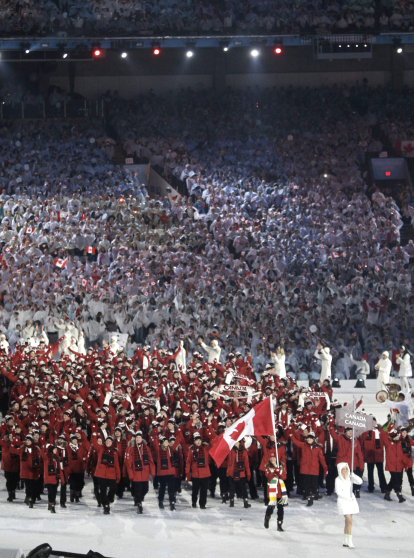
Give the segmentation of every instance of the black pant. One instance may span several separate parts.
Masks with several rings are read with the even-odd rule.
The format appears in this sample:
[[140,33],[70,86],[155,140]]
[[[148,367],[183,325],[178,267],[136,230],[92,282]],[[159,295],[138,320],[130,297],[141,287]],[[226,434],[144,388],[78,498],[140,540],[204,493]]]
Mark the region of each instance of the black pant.
[[[284,506],[280,504],[277,504],[277,520],[278,522],[282,522],[284,518]],[[270,518],[273,514],[275,506],[272,506],[268,505],[266,509],[266,516]]]
[[201,478],[196,478],[192,477],[192,503],[196,505],[198,496],[199,494],[199,502],[202,507],[206,505],[207,497],[207,492],[210,479],[209,477]]
[[46,484],[45,487],[47,488],[48,494],[48,500],[49,504],[55,505],[56,501],[56,498],[58,485],[57,483],[55,484]]
[[109,479],[101,478],[97,477],[98,490],[100,503],[104,506],[108,506],[113,499],[115,495],[117,484],[115,479]]
[[411,468],[407,469],[407,471],[406,471],[410,486],[414,486],[413,470],[412,466]]
[[390,472],[391,477],[389,482],[387,486],[387,489],[390,493],[393,489],[397,494],[401,492],[402,483],[402,479],[403,473],[401,472]]
[[290,459],[286,461],[286,465],[287,469],[286,468],[287,473],[287,477],[285,482],[286,488],[288,493],[292,491],[293,491],[294,481],[294,472],[293,461]]
[[170,504],[174,503],[175,493],[175,479],[174,475],[162,475],[158,477],[159,487],[159,491],[158,498],[159,502],[163,502],[166,488],[167,486],[169,499]]
[[387,483],[385,478],[383,466],[383,462],[379,462],[375,463],[367,463],[368,475],[368,490],[373,492],[374,488],[374,469],[376,466],[378,475],[380,488],[382,491],[387,489]]
[[[354,471],[355,474],[361,478],[362,478],[363,474],[363,471],[359,468],[355,468]],[[360,485],[354,484],[353,485],[353,491],[355,494],[356,490],[360,490]]]
[[145,496],[148,492],[149,486],[149,482],[147,481],[132,481],[132,495],[134,498],[134,502],[137,504],[142,502]]
[[127,485],[128,480],[127,477],[121,477],[121,479],[119,483],[117,485],[116,495],[119,497],[122,497],[124,492]]
[[211,475],[209,478],[209,488],[210,492],[214,494],[216,489],[217,481],[219,477],[219,470],[215,463],[211,463],[209,466]]
[[258,496],[256,485],[254,479],[254,467],[251,467],[251,477],[249,481],[248,482],[249,491],[251,499],[256,499]]
[[85,484],[84,479],[84,474],[83,472],[81,473],[71,473],[69,478],[70,490],[70,491],[75,493],[79,493],[82,491]]
[[33,479],[23,479],[25,484],[25,491],[26,497],[30,500],[35,501],[35,480]]
[[220,493],[223,497],[223,495],[228,493],[229,491],[229,478],[227,475],[227,468],[225,467],[220,467],[219,469],[218,467],[218,472],[220,487]]
[[296,483],[296,494],[301,495],[303,494],[302,478],[301,477],[300,470],[300,466],[297,461],[294,460],[293,463],[294,475]]
[[67,498],[67,486],[66,482],[63,484],[61,484],[60,495],[60,505],[62,505],[66,504]]
[[39,478],[34,481],[34,496],[37,500],[39,498],[40,500],[40,495],[43,493],[44,481],[43,475],[42,474]]
[[246,477],[242,477],[239,479],[234,479],[233,477],[229,477],[229,484],[230,500],[234,500],[235,491],[237,490],[240,495],[243,499],[247,499],[247,494]]
[[338,476],[336,463],[336,459],[335,457],[331,457],[326,460],[328,468],[328,473],[326,479],[326,489],[328,494],[332,494],[334,492],[335,482],[336,477]]
[[316,496],[318,493],[318,475],[301,474],[301,481],[303,488],[304,493],[308,498],[312,496]]
[[7,492],[11,492],[15,491],[18,485],[19,477],[19,473],[17,472],[5,472],[6,486]]

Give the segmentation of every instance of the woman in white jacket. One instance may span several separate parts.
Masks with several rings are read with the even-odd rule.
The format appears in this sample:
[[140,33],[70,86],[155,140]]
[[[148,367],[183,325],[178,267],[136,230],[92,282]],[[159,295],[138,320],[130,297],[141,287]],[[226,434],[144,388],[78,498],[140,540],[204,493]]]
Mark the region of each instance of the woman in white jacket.
[[187,354],[185,349],[184,348],[184,341],[180,339],[179,344],[181,348],[178,354],[175,359],[176,364],[179,370],[180,370],[184,373],[186,373],[186,360]]
[[377,391],[383,390],[385,389],[385,385],[389,383],[392,366],[391,360],[389,359],[389,355],[388,351],[383,351],[381,358],[375,366],[375,368],[378,372],[377,379]]
[[313,356],[321,361],[321,368],[320,383],[326,380],[331,378],[331,371],[332,357],[330,353],[330,349],[327,347],[323,348],[321,344],[317,343],[317,348]]
[[279,378],[285,378],[286,376],[285,359],[285,354],[283,348],[278,347],[276,351],[276,353],[271,353],[271,360],[274,364],[276,366],[274,366],[276,374]]
[[344,462],[337,464],[338,476],[335,481],[335,491],[338,497],[337,504],[339,514],[345,516],[345,520],[344,539],[343,546],[351,548],[355,548],[352,541],[352,521],[353,515],[359,513],[359,508],[358,503],[353,492],[353,484],[361,485],[363,481],[361,478],[354,474],[350,475],[350,470],[348,464]]
[[399,370],[399,376],[401,384],[401,390],[404,392],[410,392],[410,386],[407,379],[408,377],[412,377],[412,369],[410,357],[410,353],[403,344],[400,349],[400,354],[396,360],[400,367]]

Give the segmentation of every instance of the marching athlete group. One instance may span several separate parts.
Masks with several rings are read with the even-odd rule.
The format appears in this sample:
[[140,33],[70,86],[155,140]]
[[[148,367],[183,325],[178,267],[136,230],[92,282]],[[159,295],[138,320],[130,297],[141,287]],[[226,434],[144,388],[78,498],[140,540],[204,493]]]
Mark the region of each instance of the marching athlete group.
[[[209,359],[197,351],[186,370],[176,364],[182,346],[174,352],[139,347],[131,360],[120,349],[114,353],[109,346],[100,352],[92,348],[72,360],[65,354],[56,361],[54,357],[58,346],[21,347],[12,355],[3,351],[0,360],[0,372],[7,379],[9,409],[0,426],[1,466],[6,479],[8,502],[19,501],[19,490],[24,484],[26,505],[36,508],[47,490],[49,511],[55,513],[59,485],[59,505],[65,509],[69,495],[70,504],[76,505],[82,498],[86,475],[92,477],[97,506],[107,515],[115,497],[121,498],[130,491],[138,514],[142,514],[150,480],[158,491],[158,505],[163,510],[166,491],[171,511],[175,509],[183,480],[192,484],[192,508],[206,509],[208,492],[214,498],[218,482],[221,500],[232,508],[240,498],[245,508],[251,508],[249,501],[258,499],[257,487],[264,486],[265,524],[267,529],[275,507],[277,511],[277,529],[283,531],[284,506],[295,491],[310,507],[322,497],[321,488],[326,488],[327,494],[338,493],[338,510],[347,517],[356,513],[362,474],[367,463],[369,493],[375,490],[373,472],[376,467],[383,497],[390,502],[392,490],[402,504],[405,500],[401,493],[404,470],[414,495],[411,449],[414,443],[409,433],[410,423],[384,430],[374,420],[373,428],[355,441],[352,472],[352,430],[335,427],[335,412],[340,406],[334,398],[329,378],[304,391],[289,377],[282,377],[277,362],[269,363],[258,380],[248,358],[231,353],[223,366],[214,357],[218,342],[206,345],[201,340]],[[219,468],[208,453],[224,431],[267,396],[275,399],[275,436],[248,436],[236,443]],[[344,545],[352,547],[350,524],[347,518]],[[354,485],[347,501],[345,486]],[[386,481],[383,463],[391,478]]]

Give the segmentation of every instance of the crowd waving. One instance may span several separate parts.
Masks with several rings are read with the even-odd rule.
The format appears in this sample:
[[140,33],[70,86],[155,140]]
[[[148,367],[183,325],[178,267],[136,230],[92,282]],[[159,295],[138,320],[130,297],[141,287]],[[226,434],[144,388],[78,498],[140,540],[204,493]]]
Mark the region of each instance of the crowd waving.
[[379,2],[372,0],[343,0],[338,2],[318,0],[311,2],[296,0],[293,4],[282,0],[248,0],[241,2],[226,0],[199,3],[180,0],[161,0],[150,2],[143,0],[107,0],[103,2],[95,0],[84,1],[76,0],[42,0],[19,3],[14,0],[2,0],[1,5],[0,35],[35,36],[56,35],[61,37],[70,36],[98,36],[103,34],[116,36],[198,34],[252,34],[320,32],[403,31],[413,30],[413,15],[411,2],[396,0],[383,0]]
[[[335,428],[335,408],[330,378],[378,376],[379,386],[389,383],[392,370],[398,371],[402,389],[386,432],[377,426],[355,446],[355,498],[360,496],[357,480],[368,463],[369,491],[374,490],[374,464],[387,501],[393,489],[402,503],[403,469],[413,487],[410,428],[412,413],[410,386],[413,327],[413,244],[399,245],[403,217],[397,202],[363,180],[364,151],[382,149],[378,129],[385,140],[397,131],[411,135],[409,120],[391,121],[380,99],[395,93],[363,87],[350,88],[227,91],[223,94],[187,90],[163,99],[150,93],[133,102],[111,99],[107,120],[127,154],[152,163],[182,194],[170,192],[166,198],[152,199],[133,171],[112,165],[113,143],[98,121],[16,122],[2,128],[0,142],[1,228],[0,297],[0,371],[3,384],[1,446],[9,502],[16,500],[20,479],[24,480],[27,505],[34,507],[46,485],[50,512],[54,513],[59,483],[61,507],[82,499],[85,472],[93,478],[96,502],[108,515],[112,501],[131,490],[139,514],[152,476],[161,509],[167,492],[172,511],[183,480],[192,481],[192,506],[205,509],[208,490],[212,496],[219,481],[221,498],[234,508],[237,495],[248,509],[262,484],[266,506],[277,507],[278,528],[282,530],[285,500],[295,490],[311,505],[320,498],[321,485],[332,494],[338,472],[351,467],[350,431]],[[275,398],[277,438],[251,438],[237,443],[222,466],[217,467],[207,453],[222,432],[266,397]],[[387,485],[383,472],[384,451],[391,479]],[[356,100],[373,99],[367,110],[362,111]],[[313,380],[312,388],[299,388],[299,380]],[[408,206],[412,201],[409,186],[403,197]],[[265,527],[274,511],[266,508]]]

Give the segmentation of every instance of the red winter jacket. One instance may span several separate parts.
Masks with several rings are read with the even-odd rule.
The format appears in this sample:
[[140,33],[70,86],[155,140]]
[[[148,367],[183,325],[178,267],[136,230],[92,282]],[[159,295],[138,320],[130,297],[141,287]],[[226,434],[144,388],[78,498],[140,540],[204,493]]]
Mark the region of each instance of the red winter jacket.
[[362,434],[360,439],[362,447],[363,456],[366,463],[383,463],[384,459],[384,447],[386,443],[387,434],[382,429],[378,429],[379,433],[379,440],[375,436],[375,431],[373,430],[365,432]]
[[128,476],[129,479],[134,482],[148,482],[150,473],[153,478],[155,477],[155,466],[150,448],[145,442],[141,444],[127,447],[125,455],[125,465]]
[[404,458],[402,446],[400,441],[394,442],[387,437],[385,447],[386,459],[386,463],[385,470],[389,472],[401,472],[404,467]]
[[[337,444],[338,450],[336,461],[336,465],[339,463],[346,462],[351,470],[352,458],[352,439],[347,437],[343,434],[337,434],[332,426],[330,429],[330,433],[335,443]],[[364,460],[359,442],[358,440],[355,440],[354,445],[354,470],[358,468],[363,471],[364,469]]]
[[0,439],[0,446],[2,450],[1,469],[6,472],[15,473],[19,471],[19,456],[10,452],[11,448],[11,442]]
[[201,443],[203,444],[199,447],[195,445],[191,446],[187,453],[186,466],[186,479],[188,483],[190,479],[190,471],[192,478],[203,478],[210,477],[211,474],[208,462],[210,444]]
[[40,474],[40,461],[41,457],[40,452],[40,448],[32,444],[29,448],[25,445],[19,448],[12,447],[10,450],[10,454],[20,455],[20,477],[23,479],[34,480],[38,478]]
[[157,457],[157,475],[160,476],[175,475],[175,457],[173,453],[175,449],[179,444],[179,442],[177,439],[172,446],[164,450],[160,446],[158,438],[156,438],[154,445]]
[[403,461],[404,469],[406,472],[409,468],[413,467],[412,446],[414,446],[414,440],[410,438],[411,437],[407,435],[405,438],[401,438],[401,442],[403,453]]
[[78,445],[77,447],[71,444],[69,444],[66,449],[68,455],[69,463],[69,467],[70,473],[80,474],[84,472],[86,468],[87,460],[89,451],[87,449],[83,444]]
[[296,446],[301,448],[300,474],[312,475],[316,476],[319,475],[319,464],[321,464],[323,468],[325,477],[328,471],[326,463],[320,446],[314,444],[310,445],[306,442],[302,442],[298,440],[292,435],[291,436],[292,443]]
[[61,472],[61,468],[59,458],[58,456],[51,453],[42,449],[41,454],[43,461],[43,467],[44,483],[45,485],[49,484],[54,485],[58,484],[58,480],[61,479],[63,485],[64,483],[64,476]]
[[119,483],[121,479],[121,475],[118,458],[118,452],[112,445],[109,449],[105,444],[100,445],[98,444],[96,435],[92,435],[92,443],[94,448],[97,453],[98,457],[95,473],[95,477],[114,480]]
[[235,445],[230,452],[228,457],[227,476],[231,477],[235,480],[239,480],[241,478],[246,477],[249,482],[251,475],[247,451],[240,445],[238,450]]

